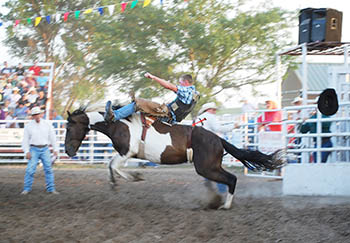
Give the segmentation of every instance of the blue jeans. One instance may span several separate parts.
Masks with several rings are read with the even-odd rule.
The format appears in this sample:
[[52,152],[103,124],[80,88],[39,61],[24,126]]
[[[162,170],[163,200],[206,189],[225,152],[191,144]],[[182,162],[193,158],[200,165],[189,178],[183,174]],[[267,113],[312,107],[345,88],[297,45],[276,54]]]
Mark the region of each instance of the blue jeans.
[[34,175],[36,171],[37,165],[40,158],[42,161],[45,174],[46,188],[46,189],[49,193],[55,190],[54,177],[54,175],[51,167],[50,152],[48,147],[40,148],[35,147],[31,146],[30,148],[31,158],[28,162],[27,167],[25,172],[24,183],[24,190],[27,191],[31,191],[34,178]]
[[[328,156],[332,153],[329,151],[325,151],[321,152],[321,161],[322,163],[326,163],[326,162],[328,158]],[[330,139],[325,139],[327,140],[322,141],[321,148],[329,148],[333,147],[333,145]],[[315,152],[313,153],[314,163],[317,163],[317,153]],[[316,145],[315,143],[315,147],[316,149]]]
[[131,115],[135,112],[135,102],[133,102],[116,110],[113,110],[114,115],[115,119],[115,120],[119,120],[127,117]]

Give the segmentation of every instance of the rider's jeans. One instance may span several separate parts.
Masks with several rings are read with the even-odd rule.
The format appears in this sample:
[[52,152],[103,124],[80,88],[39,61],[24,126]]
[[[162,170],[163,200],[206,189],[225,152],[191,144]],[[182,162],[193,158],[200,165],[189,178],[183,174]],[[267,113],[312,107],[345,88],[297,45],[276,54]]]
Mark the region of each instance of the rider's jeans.
[[116,110],[113,110],[114,115],[115,119],[115,120],[119,120],[125,118],[129,116],[135,112],[135,102],[133,102]]

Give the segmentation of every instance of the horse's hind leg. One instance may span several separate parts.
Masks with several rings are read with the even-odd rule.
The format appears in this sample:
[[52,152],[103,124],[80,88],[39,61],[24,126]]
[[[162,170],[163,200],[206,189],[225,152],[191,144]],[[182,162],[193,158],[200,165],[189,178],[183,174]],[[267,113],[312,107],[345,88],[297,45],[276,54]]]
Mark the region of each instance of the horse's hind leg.
[[210,209],[216,209],[220,207],[222,202],[222,198],[220,194],[218,194],[213,185],[213,182],[207,179],[206,178],[204,184],[207,189],[207,197],[209,198],[209,202],[207,207]]
[[207,158],[201,158],[203,159],[199,161],[195,158],[194,163],[197,173],[201,175],[211,181],[214,181],[219,183],[226,184],[229,188],[226,199],[225,203],[219,207],[217,208],[222,209],[228,209],[230,208],[232,204],[233,196],[235,190],[237,179],[237,177],[221,168],[221,156],[217,157],[215,158],[217,159],[210,160]]

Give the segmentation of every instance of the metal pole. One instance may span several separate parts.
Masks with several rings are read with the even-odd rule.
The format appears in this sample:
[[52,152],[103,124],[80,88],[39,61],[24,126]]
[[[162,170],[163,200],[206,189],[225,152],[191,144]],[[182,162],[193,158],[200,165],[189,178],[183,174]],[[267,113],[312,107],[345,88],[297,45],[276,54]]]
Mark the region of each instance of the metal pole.
[[308,88],[307,83],[307,63],[306,59],[307,53],[307,45],[308,44],[304,43],[302,45],[302,71],[303,69],[302,78],[302,97],[303,101],[302,103],[303,105],[307,105],[307,98],[308,100],[307,93]]
[[280,72],[281,60],[280,56],[278,53],[276,56],[276,71],[277,89],[277,100],[279,108],[283,107],[282,106],[282,80]]
[[[307,63],[306,59],[307,53],[307,43],[303,43],[301,46],[302,50],[302,102],[303,106],[307,105],[307,98],[308,100],[307,93],[308,88],[307,85]],[[308,161],[308,153],[302,152],[302,163],[307,163]],[[303,109],[301,113],[301,115],[303,119],[307,117],[308,116],[307,111],[306,109]],[[302,139],[302,142],[306,141],[304,140],[306,139]]]

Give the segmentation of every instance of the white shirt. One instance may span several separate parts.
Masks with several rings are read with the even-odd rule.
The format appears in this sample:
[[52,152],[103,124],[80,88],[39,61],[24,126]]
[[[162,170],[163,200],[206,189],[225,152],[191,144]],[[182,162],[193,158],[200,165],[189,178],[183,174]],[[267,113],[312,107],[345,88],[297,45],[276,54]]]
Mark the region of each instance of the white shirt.
[[196,120],[196,122],[205,118],[206,118],[206,120],[197,124],[198,126],[202,126],[206,129],[215,133],[221,132],[222,133],[228,132],[234,129],[234,124],[222,125],[219,123],[216,117],[216,115],[208,112],[203,112]]
[[56,139],[53,127],[51,124],[46,121],[42,119],[41,118],[39,123],[38,123],[34,120],[31,121],[25,125],[24,131],[24,135],[22,143],[22,148],[25,153],[29,152],[30,146],[31,145],[47,145],[51,144],[55,152],[58,152],[58,148],[56,143]]

